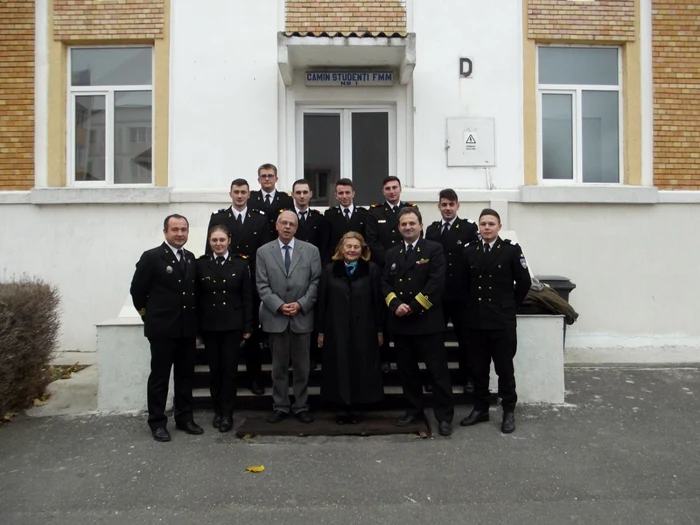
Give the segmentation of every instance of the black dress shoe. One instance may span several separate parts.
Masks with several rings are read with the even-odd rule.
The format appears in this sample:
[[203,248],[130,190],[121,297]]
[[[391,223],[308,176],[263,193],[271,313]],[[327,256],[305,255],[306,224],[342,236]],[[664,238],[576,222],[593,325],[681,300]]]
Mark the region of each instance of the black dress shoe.
[[183,431],[188,434],[193,435],[200,435],[204,433],[203,429],[198,425],[192,421],[187,421],[189,422],[175,424],[177,429]]
[[452,424],[446,421],[440,421],[438,430],[440,435],[443,436],[448,436],[452,434],[453,430]]
[[396,422],[396,426],[400,427],[404,427],[408,426],[421,419],[419,415],[408,413],[406,413],[403,418],[398,419]]
[[276,410],[265,420],[269,423],[273,424],[278,423],[286,418],[288,415],[287,413],[277,410]]
[[215,415],[212,421],[212,424],[214,428],[219,428],[221,421],[221,416],[219,415]]
[[228,432],[233,428],[233,420],[231,416],[223,416],[220,423],[219,427],[219,431],[223,433]]
[[474,408],[468,416],[463,419],[460,423],[461,426],[471,426],[483,422],[489,421],[489,414],[488,409],[484,411],[480,411]]
[[502,433],[507,434],[514,432],[515,428],[515,420],[513,411],[507,411],[503,413],[503,418],[501,428]]
[[475,388],[473,382],[469,380],[468,379],[465,383],[464,388],[464,393],[471,394],[474,392]]
[[314,420],[308,410],[305,410],[296,414],[295,414],[299,421],[300,421],[307,424],[312,423]]
[[423,386],[425,393],[431,393],[433,392],[433,388],[432,384],[427,384]]
[[264,389],[262,385],[256,380],[255,380],[251,382],[250,387],[251,392],[255,395],[259,396],[264,394]]
[[169,433],[166,428],[163,427],[152,430],[152,435],[154,440],[158,442],[167,442],[171,441],[171,437]]

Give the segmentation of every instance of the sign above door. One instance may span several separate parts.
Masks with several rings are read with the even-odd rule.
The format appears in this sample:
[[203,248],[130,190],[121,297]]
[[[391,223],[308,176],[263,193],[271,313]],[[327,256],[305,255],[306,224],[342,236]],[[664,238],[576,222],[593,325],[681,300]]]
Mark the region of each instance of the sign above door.
[[305,71],[305,81],[307,86],[322,87],[389,87],[394,85],[394,73],[391,71],[354,71],[350,72],[346,71]]

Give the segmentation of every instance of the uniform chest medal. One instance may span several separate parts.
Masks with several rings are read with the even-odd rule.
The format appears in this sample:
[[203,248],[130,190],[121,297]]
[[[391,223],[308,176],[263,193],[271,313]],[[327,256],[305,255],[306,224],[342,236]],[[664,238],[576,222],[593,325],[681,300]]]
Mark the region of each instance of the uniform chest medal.
[[173,268],[171,266],[167,266],[166,269],[165,268],[167,274],[172,274],[173,272]]

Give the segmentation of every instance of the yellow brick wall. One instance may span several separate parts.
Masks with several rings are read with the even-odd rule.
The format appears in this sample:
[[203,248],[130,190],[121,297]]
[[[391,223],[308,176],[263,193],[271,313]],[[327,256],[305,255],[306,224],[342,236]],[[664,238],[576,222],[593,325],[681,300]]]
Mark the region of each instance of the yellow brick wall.
[[334,0],[286,0],[286,32],[327,32],[331,33],[368,32],[376,33],[381,32],[392,33],[406,31],[406,15],[405,0],[356,0],[352,1]]
[[155,40],[163,37],[165,15],[164,0],[54,0],[53,23],[55,40],[66,41],[117,40]]
[[581,1],[571,0],[528,0],[528,37],[540,41],[549,41],[553,40],[622,42],[635,41],[635,0],[585,0]]
[[654,105],[654,184],[662,189],[700,190],[700,3],[696,0],[654,0],[652,5]]
[[32,189],[34,182],[34,0],[0,1],[0,190],[23,190]]

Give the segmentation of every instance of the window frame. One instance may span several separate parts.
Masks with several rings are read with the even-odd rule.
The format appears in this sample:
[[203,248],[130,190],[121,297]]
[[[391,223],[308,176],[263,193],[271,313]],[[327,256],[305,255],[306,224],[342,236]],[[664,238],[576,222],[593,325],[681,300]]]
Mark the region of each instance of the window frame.
[[[622,47],[616,46],[594,46],[551,44],[538,44],[536,54],[535,69],[537,93],[537,168],[538,184],[546,186],[583,186],[587,187],[604,186],[618,186],[623,184],[624,176],[624,108],[623,61]],[[614,182],[583,182],[583,91],[601,91],[618,92],[618,180]],[[539,71],[540,49],[547,47],[590,49],[595,48],[609,49],[613,48],[617,50],[617,85],[549,84],[540,84],[539,77]],[[572,96],[573,179],[545,179],[543,175],[543,152],[542,99],[545,94],[567,94]]]
[[[67,97],[66,140],[67,150],[66,155],[67,183],[68,187],[85,188],[136,188],[155,187],[155,180],[156,160],[154,154],[156,141],[155,132],[155,45],[134,44],[136,45],[108,45],[104,46],[88,45],[67,47]],[[115,110],[114,106],[115,94],[124,91],[147,91],[151,93],[151,181],[147,183],[138,183],[114,184],[115,142],[114,138],[115,132]],[[126,48],[151,48],[151,85],[72,86],[72,50],[77,49],[123,49]],[[105,180],[91,181],[79,181],[75,179],[76,159],[76,117],[75,112],[77,96],[105,96]]]

